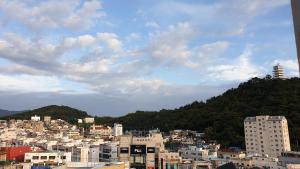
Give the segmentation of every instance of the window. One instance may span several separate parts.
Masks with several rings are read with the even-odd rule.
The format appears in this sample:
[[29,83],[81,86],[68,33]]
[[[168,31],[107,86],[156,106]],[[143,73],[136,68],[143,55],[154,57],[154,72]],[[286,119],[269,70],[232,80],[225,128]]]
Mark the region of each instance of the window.
[[61,156],[61,159],[64,159],[62,160],[66,159],[66,156]]
[[45,160],[46,158],[47,160],[47,156],[41,156],[41,159]]
[[55,159],[55,156],[49,156],[49,159]]
[[39,159],[39,156],[33,156],[32,159]]

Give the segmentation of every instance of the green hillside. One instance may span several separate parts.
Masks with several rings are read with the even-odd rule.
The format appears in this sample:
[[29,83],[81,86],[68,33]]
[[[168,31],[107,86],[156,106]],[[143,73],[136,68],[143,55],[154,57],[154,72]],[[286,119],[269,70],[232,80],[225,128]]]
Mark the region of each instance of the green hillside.
[[115,118],[109,117],[99,117],[95,119],[97,123],[112,125],[115,122],[122,123],[126,129],[144,129],[159,128],[163,131],[167,131],[175,129],[188,129],[206,132],[206,139],[212,139],[217,140],[224,146],[239,146],[244,147],[244,142],[243,121],[245,117],[259,115],[282,115],[287,117],[289,124],[290,138],[294,151],[297,147],[296,146],[297,141],[300,141],[300,79],[296,78],[284,80],[276,79],[263,79],[255,78],[244,83],[240,84],[238,88],[229,90],[219,96],[209,99],[205,102],[196,102],[179,108],[174,110],[162,110],[158,112],[148,112],[138,111],[135,113],[131,113],[124,116]]
[[46,116],[51,116],[53,120],[54,119],[62,119],[67,121],[71,123],[76,123],[78,118],[83,118],[89,116],[86,112],[79,110],[67,106],[63,106],[52,105],[48,106],[20,113],[14,114],[9,116],[1,117],[1,119],[30,119],[30,117],[35,115],[43,117]]

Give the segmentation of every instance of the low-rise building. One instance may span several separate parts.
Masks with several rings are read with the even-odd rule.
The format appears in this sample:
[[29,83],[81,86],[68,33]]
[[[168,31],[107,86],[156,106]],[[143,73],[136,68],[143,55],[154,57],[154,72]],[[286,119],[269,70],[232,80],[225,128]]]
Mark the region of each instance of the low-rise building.
[[67,162],[71,162],[71,152],[60,152],[50,151],[46,151],[44,152],[31,152],[25,153],[25,155],[24,162],[36,164],[45,164],[43,163],[52,164],[62,164]]

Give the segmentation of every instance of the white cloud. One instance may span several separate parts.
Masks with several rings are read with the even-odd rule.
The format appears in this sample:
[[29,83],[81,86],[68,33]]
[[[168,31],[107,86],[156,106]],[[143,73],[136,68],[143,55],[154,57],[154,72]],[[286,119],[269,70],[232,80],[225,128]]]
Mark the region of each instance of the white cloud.
[[64,90],[61,85],[59,79],[55,77],[43,76],[20,75],[10,76],[12,75],[4,75],[0,74],[0,81],[3,83],[0,83],[0,90],[2,91],[6,91],[27,92],[60,92]]
[[220,79],[228,81],[242,81],[247,80],[251,78],[256,77],[261,75],[261,68],[254,65],[250,62],[250,57],[252,56],[252,52],[251,49],[247,48],[233,63],[229,64],[223,64],[214,66],[210,66],[208,69],[208,75],[216,79]]
[[82,5],[79,0],[71,0],[73,1],[66,0],[60,1],[62,0],[37,1],[34,3],[30,1],[3,0],[2,0],[0,3],[0,8],[8,18],[16,20],[31,29],[40,31],[47,30],[51,28],[61,28],[61,27],[70,29],[75,30],[89,27],[93,25],[93,20],[101,17],[105,15],[100,9],[102,8],[100,1],[98,0],[85,1]]
[[145,23],[145,27],[155,28],[159,28],[160,27],[159,24],[153,21],[149,21]]

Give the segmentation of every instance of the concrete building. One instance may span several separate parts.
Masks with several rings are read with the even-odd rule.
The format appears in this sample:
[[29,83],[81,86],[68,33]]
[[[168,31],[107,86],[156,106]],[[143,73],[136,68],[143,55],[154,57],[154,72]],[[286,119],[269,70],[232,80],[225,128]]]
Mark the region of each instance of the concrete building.
[[266,154],[272,157],[276,157],[280,156],[282,152],[290,151],[290,144],[288,128],[288,122],[284,116],[257,116],[255,117],[247,117],[244,121],[244,128],[245,136],[246,150],[247,154]]
[[34,121],[40,121],[40,116],[34,115],[36,116],[31,116],[31,120]]
[[159,152],[163,150],[164,150],[164,146],[162,134],[160,133],[149,133],[149,134],[145,136],[141,136],[125,135],[120,136],[119,160],[120,161],[128,161],[130,162],[130,166],[131,168],[142,169],[155,169],[159,168],[160,164],[159,163]]
[[179,149],[180,156],[184,159],[190,159],[194,161],[200,161],[206,159],[208,159],[209,150],[207,149],[199,148],[195,146],[190,146],[186,147]]
[[119,136],[123,135],[123,128],[122,124],[114,123],[113,131],[113,135],[115,136]]
[[281,157],[279,157],[279,160],[282,166],[286,167],[290,164],[299,164],[300,166],[300,152],[289,151],[291,152],[286,152],[282,153]]
[[[294,24],[295,37],[297,50],[298,62],[300,68],[300,66],[300,1],[298,0],[291,0],[292,9]],[[300,71],[300,70],[299,68],[299,73]]]
[[51,116],[44,116],[44,122],[46,123],[50,123],[51,121]]
[[87,117],[83,119],[84,121],[84,123],[91,123],[89,124],[94,123],[94,118],[92,117]]
[[108,143],[102,144],[100,146],[100,151],[99,156],[100,162],[117,162],[118,160],[118,152],[119,142],[112,142]]
[[31,152],[25,153],[24,163],[25,162],[29,162],[35,164],[41,164],[45,163],[54,164],[62,164],[67,162],[71,162],[71,152],[55,152],[47,151],[45,152]]
[[284,70],[283,66],[282,66],[279,64],[278,64],[274,66],[273,69],[273,78],[282,79],[284,79]]
[[90,134],[97,135],[104,137],[107,137],[112,135],[112,130],[110,126],[98,125],[93,124],[93,125],[90,126]]

